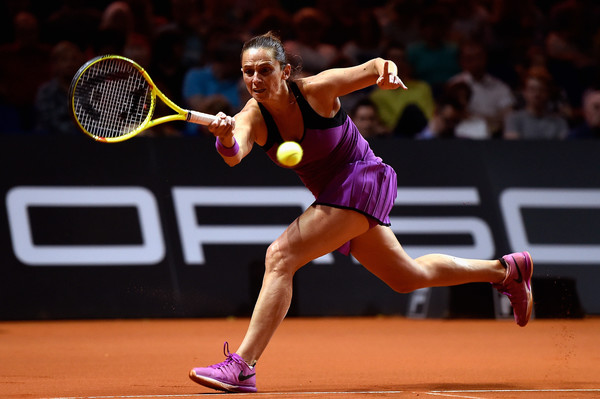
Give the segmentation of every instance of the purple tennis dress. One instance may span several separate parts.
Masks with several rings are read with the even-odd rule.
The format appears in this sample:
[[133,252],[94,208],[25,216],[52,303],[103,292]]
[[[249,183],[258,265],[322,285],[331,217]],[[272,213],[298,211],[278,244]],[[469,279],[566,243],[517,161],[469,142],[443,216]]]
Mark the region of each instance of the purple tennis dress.
[[[389,214],[397,194],[397,177],[395,171],[375,155],[346,112],[341,108],[333,118],[326,118],[317,114],[303,96],[295,82],[289,82],[290,87],[295,96],[303,118],[305,131],[300,142],[303,149],[303,157],[300,163],[292,167],[304,184],[312,193],[316,199],[313,205],[317,204],[354,210],[368,216],[371,227],[378,224],[390,226]],[[267,127],[268,137],[263,148],[274,162],[283,167],[276,159],[277,148],[283,141],[271,114],[259,103],[260,109]],[[348,242],[337,250],[346,255],[350,253],[350,243]]]

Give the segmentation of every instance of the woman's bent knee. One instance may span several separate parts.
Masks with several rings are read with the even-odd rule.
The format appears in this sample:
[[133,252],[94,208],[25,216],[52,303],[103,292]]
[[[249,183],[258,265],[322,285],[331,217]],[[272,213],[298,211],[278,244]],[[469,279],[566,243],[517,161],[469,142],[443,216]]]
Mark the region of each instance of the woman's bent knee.
[[415,281],[402,281],[404,282],[399,282],[389,286],[396,292],[404,294],[410,293],[418,289],[423,288],[423,285],[418,283]]
[[426,270],[414,264],[410,265],[403,264],[402,266],[394,267],[389,268],[390,273],[386,273],[383,280],[395,291],[399,293],[409,293],[421,288],[427,287],[429,280]]
[[281,248],[277,240],[268,247],[266,252],[265,261],[265,273],[290,274],[294,274],[297,269],[287,251]]

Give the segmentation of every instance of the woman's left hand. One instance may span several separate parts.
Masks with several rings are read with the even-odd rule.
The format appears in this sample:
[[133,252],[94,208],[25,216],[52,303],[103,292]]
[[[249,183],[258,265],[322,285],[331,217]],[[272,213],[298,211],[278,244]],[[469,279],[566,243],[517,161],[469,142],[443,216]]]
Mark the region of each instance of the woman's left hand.
[[400,87],[404,89],[407,89],[406,85],[402,81],[397,74],[389,71],[389,61],[385,61],[384,64],[382,73],[377,80],[377,84],[380,88],[385,90],[396,89]]

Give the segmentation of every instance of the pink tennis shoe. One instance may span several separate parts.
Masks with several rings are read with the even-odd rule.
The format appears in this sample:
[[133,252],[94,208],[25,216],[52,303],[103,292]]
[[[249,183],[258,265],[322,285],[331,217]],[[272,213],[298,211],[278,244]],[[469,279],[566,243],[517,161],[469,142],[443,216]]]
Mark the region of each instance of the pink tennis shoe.
[[224,353],[227,358],[224,362],[209,366],[205,368],[194,368],[190,371],[189,376],[193,381],[201,385],[214,389],[222,391],[241,393],[252,393],[257,391],[256,386],[255,368],[248,365],[237,353],[230,354],[227,341],[224,346]]
[[509,297],[513,310],[515,320],[518,325],[522,327],[528,323],[531,315],[533,303],[531,284],[531,280],[533,272],[533,262],[529,252],[520,252],[503,256],[500,260],[507,270],[505,279],[501,282],[493,285],[499,292]]

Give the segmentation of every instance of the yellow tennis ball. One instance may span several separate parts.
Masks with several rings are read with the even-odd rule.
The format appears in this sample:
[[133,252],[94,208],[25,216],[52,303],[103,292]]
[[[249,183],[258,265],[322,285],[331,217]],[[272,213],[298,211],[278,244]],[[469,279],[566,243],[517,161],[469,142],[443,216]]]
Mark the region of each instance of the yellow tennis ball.
[[277,151],[277,160],[282,164],[289,167],[297,165],[301,160],[303,155],[303,151],[301,146],[297,142],[291,141],[287,141],[282,143],[279,147]]

